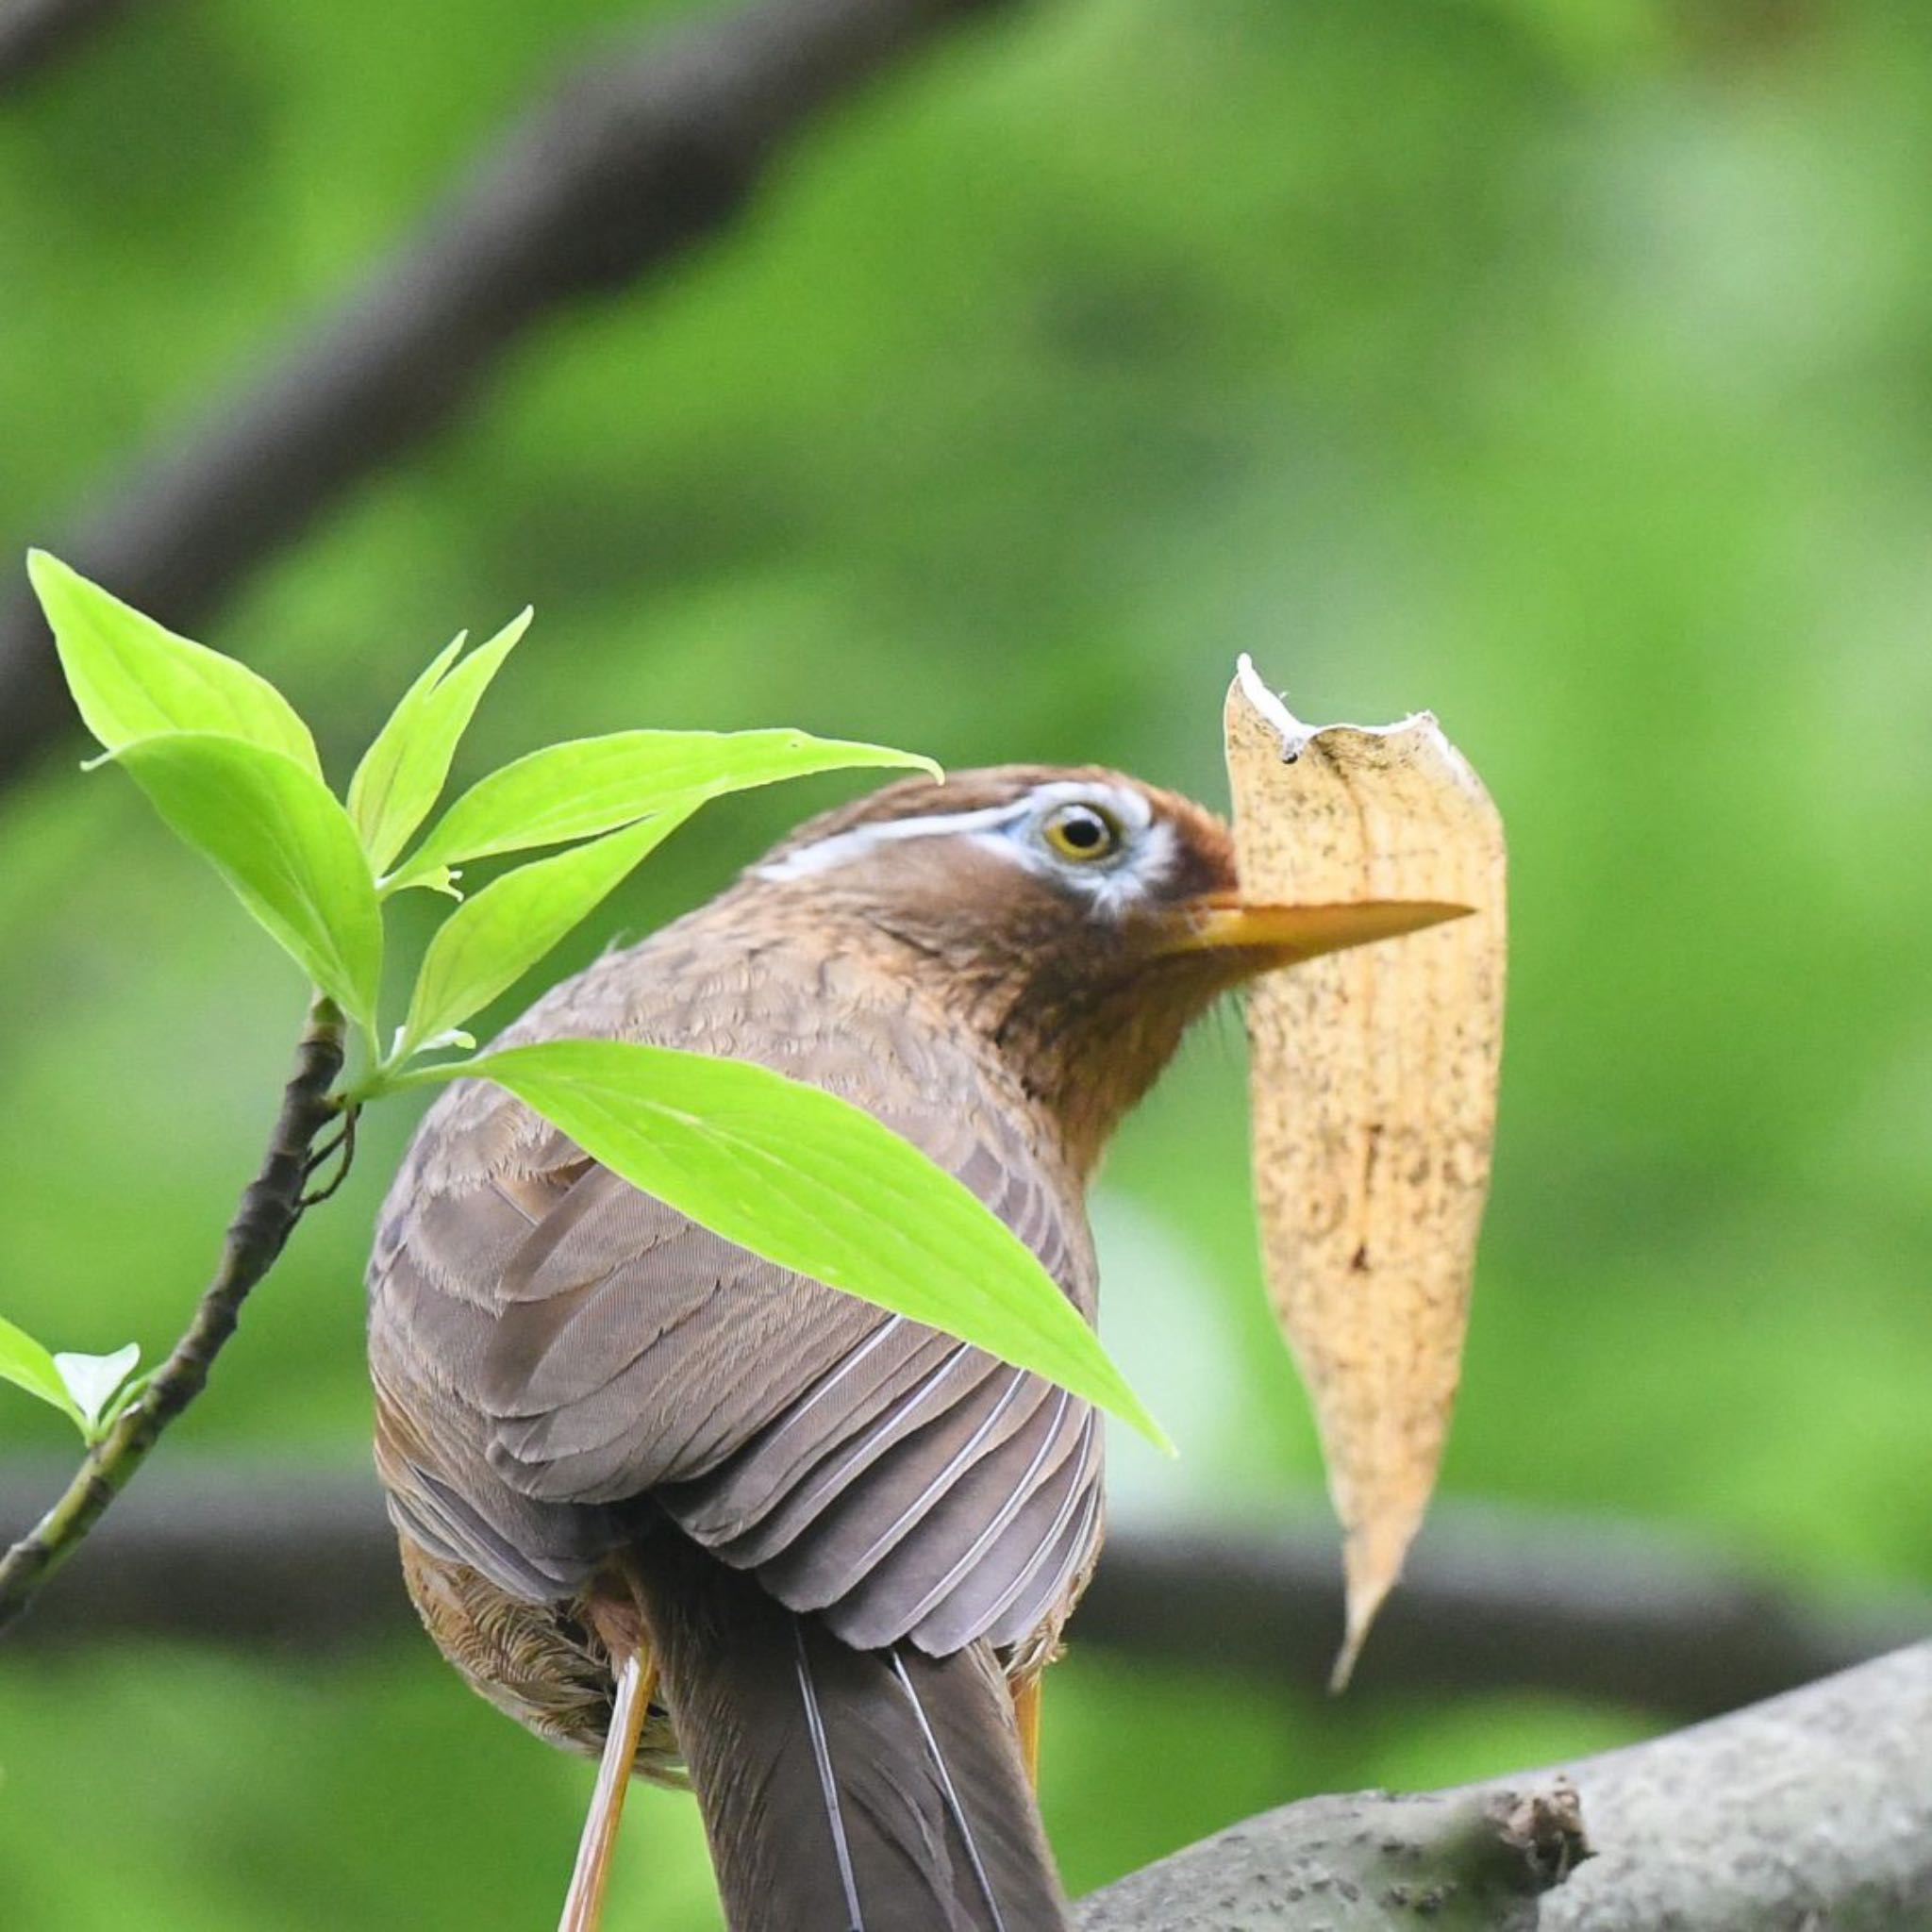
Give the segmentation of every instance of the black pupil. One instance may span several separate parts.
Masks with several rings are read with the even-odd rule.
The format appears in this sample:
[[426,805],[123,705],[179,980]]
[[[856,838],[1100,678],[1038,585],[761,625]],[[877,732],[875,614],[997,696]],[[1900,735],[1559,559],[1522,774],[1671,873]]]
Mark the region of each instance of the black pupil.
[[1091,852],[1099,849],[1107,842],[1108,833],[1105,822],[1092,812],[1077,811],[1069,814],[1062,822],[1061,835],[1065,842],[1077,851]]

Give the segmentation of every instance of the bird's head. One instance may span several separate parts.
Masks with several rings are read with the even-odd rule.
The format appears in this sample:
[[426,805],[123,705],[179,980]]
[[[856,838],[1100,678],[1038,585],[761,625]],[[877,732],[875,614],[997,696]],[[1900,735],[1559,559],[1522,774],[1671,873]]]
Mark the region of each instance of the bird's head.
[[916,974],[954,1019],[985,1034],[1027,1091],[1049,1108],[1077,1166],[1090,1168],[1113,1127],[1163,1069],[1188,1025],[1222,994],[1260,972],[1449,919],[1464,908],[1421,902],[1287,907],[1252,902],[1241,894],[1229,828],[1215,813],[1187,798],[1107,769],[1005,766],[898,782],[800,826],[750,872],[745,886],[761,900],[780,893],[834,944],[842,939]]

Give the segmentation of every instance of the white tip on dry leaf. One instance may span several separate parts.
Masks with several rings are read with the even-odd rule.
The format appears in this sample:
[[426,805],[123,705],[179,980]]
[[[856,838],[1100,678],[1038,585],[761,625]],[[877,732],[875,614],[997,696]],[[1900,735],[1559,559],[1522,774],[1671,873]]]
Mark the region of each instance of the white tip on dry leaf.
[[1475,917],[1307,962],[1259,980],[1248,998],[1254,1155],[1265,1271],[1273,1302],[1315,1407],[1332,1494],[1345,1534],[1346,1632],[1332,1684],[1345,1684],[1376,1610],[1397,1577],[1435,1482],[1456,1390],[1493,1135],[1504,978],[1504,849],[1499,817],[1476,775],[1426,711],[1385,726],[1306,725],[1269,690],[1244,656],[1227,698],[1226,727],[1238,861],[1244,896],[1280,904],[1407,899],[1471,905]]
[[1316,725],[1301,721],[1290,708],[1283,694],[1274,691],[1260,676],[1249,653],[1238,655],[1236,685],[1248,703],[1279,734],[1281,760],[1291,763],[1297,761],[1312,741],[1329,733],[1352,733],[1370,738],[1391,738],[1411,730],[1430,733],[1449,750],[1434,713],[1426,710],[1412,713],[1389,724],[1374,725],[1342,723]]

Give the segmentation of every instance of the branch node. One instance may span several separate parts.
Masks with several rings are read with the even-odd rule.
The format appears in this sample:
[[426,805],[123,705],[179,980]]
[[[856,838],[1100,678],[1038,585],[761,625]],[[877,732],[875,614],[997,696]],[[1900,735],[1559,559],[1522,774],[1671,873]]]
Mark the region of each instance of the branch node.
[[1560,1884],[1577,1865],[1595,1855],[1586,1833],[1578,1792],[1567,1777],[1559,1774],[1549,1787],[1523,1793],[1507,1790],[1498,1791],[1485,1804],[1485,1814],[1495,1828],[1502,1846],[1521,1857],[1534,1890],[1542,1891]]

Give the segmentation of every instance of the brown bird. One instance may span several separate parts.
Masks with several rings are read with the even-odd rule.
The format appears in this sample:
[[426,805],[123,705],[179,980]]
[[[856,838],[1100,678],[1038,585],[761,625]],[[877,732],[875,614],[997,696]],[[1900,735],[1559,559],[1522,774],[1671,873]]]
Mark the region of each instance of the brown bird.
[[[377,1457],[411,1594],[432,1637],[475,1689],[543,1737],[606,1759],[564,1924],[592,1924],[627,1773],[694,1786],[733,1932],[1041,1932],[1066,1920],[1029,1782],[1033,1698],[1102,1543],[1101,1422],[1085,1401],[943,1334],[763,1261],[633,1189],[500,1089],[466,1081],[430,1109],[384,1207],[369,1280]],[[1241,904],[1225,825],[1194,803],[1106,770],[1010,767],[896,784],[805,824],[710,904],[553,990],[504,1036],[504,1043],[577,1035],[650,1041],[758,1061],[857,1102],[958,1177],[1018,1234],[1091,1323],[1098,1288],[1083,1193],[1109,1136],[1213,1000],[1259,971],[1451,916],[1435,906],[1270,908]]]

